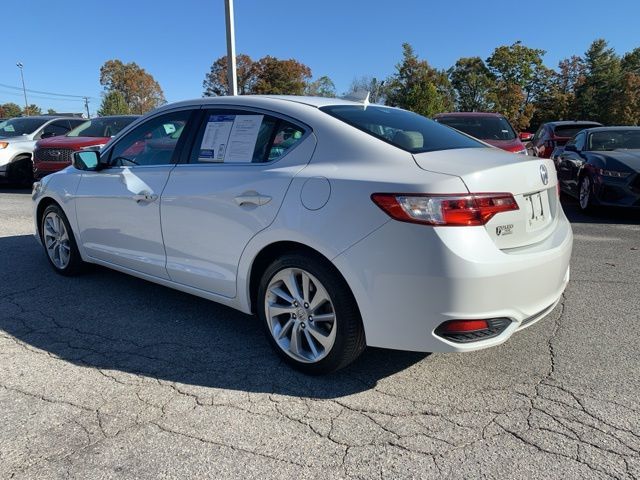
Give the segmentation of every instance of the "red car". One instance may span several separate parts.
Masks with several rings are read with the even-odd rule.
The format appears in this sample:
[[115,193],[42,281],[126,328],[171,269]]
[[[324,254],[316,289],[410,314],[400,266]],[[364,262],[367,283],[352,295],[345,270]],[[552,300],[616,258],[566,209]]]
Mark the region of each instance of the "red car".
[[99,117],[88,120],[69,132],[66,136],[61,136],[44,139],[37,142],[33,157],[33,163],[34,179],[40,179],[49,174],[63,169],[70,165],[74,151],[80,150],[91,147],[101,147],[121,130],[139,117],[132,115],[112,116]]
[[562,147],[575,135],[579,132],[584,129],[602,126],[600,123],[591,121],[558,121],[541,124],[530,143],[527,146],[529,154],[544,158],[551,158],[552,153],[556,147]]
[[522,142],[530,140],[533,134],[524,132],[517,135],[507,118],[502,115],[497,113],[479,112],[452,112],[438,114],[434,116],[434,120],[445,125],[449,126],[483,141],[489,144],[507,151],[515,153],[527,154],[527,150]]

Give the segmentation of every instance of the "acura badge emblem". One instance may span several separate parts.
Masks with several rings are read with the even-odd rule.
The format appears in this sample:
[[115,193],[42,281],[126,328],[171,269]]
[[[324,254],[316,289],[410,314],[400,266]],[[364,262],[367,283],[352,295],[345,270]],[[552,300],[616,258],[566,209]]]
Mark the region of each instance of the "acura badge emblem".
[[547,169],[545,165],[541,165],[540,168],[540,173],[541,179],[544,185],[547,185],[549,180],[548,170]]

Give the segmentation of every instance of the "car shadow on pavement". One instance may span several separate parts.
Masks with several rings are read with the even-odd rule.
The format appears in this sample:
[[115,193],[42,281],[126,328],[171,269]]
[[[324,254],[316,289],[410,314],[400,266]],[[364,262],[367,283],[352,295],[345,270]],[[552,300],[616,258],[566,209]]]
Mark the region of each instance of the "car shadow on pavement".
[[561,198],[562,207],[567,217],[571,223],[586,223],[636,225],[640,225],[640,209],[617,208],[611,207],[604,207],[596,208],[593,213],[586,214],[581,211],[577,200],[567,195],[563,194]]
[[370,348],[352,365],[336,373],[322,377],[308,377],[287,367],[271,349],[256,318],[221,305],[104,268],[95,267],[82,276],[70,278],[61,276],[52,271],[42,250],[31,235],[0,237],[0,329],[27,346],[46,352],[64,361],[117,374],[119,372],[195,386],[318,398],[334,398],[374,388],[379,380],[403,370],[425,358],[427,354],[394,351]]

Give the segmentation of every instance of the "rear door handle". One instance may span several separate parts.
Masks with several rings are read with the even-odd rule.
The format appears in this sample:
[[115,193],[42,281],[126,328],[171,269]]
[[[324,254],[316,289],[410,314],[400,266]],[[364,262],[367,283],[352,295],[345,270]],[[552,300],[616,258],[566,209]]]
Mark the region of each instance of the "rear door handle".
[[246,192],[243,194],[235,197],[235,201],[239,206],[248,205],[253,205],[260,206],[265,205],[271,201],[272,197],[265,195],[258,194],[257,192]]
[[138,203],[149,203],[154,201],[157,200],[158,196],[157,194],[153,194],[149,192],[145,191],[139,193],[132,196],[132,199]]

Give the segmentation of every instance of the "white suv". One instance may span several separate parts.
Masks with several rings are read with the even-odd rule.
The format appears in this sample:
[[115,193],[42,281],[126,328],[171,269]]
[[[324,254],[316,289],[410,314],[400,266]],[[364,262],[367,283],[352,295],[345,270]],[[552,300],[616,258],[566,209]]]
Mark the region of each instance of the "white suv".
[[81,118],[72,117],[40,116],[33,116],[8,119],[0,122],[0,179],[6,179],[12,182],[24,185],[30,184],[33,178],[32,165],[32,156],[35,145],[38,140],[55,136],[66,135],[69,131],[85,121]]

